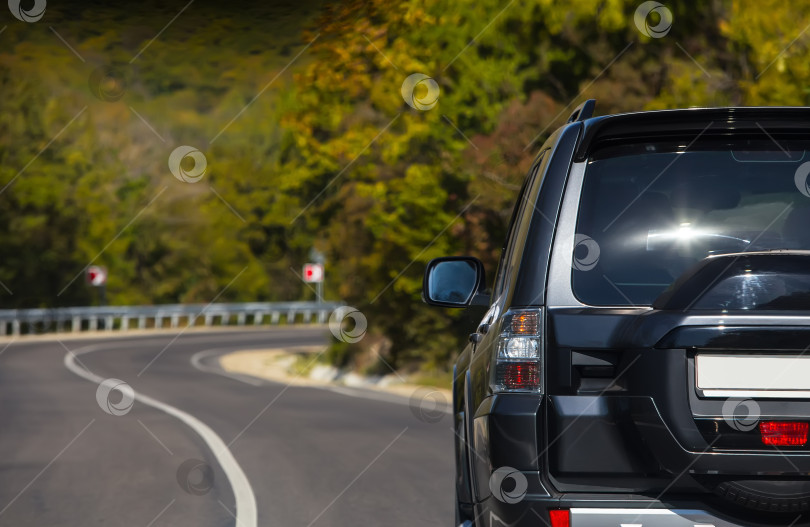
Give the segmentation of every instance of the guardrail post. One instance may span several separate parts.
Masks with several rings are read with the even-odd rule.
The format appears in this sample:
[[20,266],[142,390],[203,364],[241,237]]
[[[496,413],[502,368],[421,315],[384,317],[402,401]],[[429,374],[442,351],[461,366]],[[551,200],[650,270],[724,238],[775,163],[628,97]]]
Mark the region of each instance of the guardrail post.
[[113,329],[114,318],[110,315],[108,315],[105,319],[105,328],[103,328],[107,331],[112,331]]
[[16,336],[21,334],[20,333],[21,327],[19,320],[16,320],[12,321],[12,335]]
[[206,314],[204,320],[204,325],[207,326],[211,326],[213,321],[213,316],[209,314]]
[[271,312],[271,318],[270,322],[272,325],[276,325],[279,323],[280,319],[280,312],[276,311],[272,311],[274,312]]
[[177,328],[179,324],[179,315],[175,314],[174,313],[171,317],[171,323],[170,321],[171,328]]
[[97,317],[93,316],[92,315],[89,319],[89,331],[93,331],[97,330]]
[[254,314],[253,321],[254,325],[261,325],[265,314],[262,312],[257,312],[255,313]]
[[145,329],[146,327],[146,316],[139,316],[138,321],[138,329]]
[[237,316],[237,325],[241,326],[245,325],[246,316],[246,312],[240,312]]
[[287,316],[287,324],[293,324],[295,320],[296,312],[296,311],[292,309],[288,311]]
[[71,326],[71,331],[73,332],[77,332],[81,331],[81,318],[78,316],[74,316],[72,317]]

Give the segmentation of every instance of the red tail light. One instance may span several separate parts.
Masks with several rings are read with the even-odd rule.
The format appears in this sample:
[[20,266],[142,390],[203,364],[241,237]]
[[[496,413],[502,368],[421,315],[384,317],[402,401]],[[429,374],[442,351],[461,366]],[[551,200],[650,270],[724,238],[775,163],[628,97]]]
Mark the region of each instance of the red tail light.
[[570,514],[569,510],[552,510],[549,511],[551,527],[570,527]]
[[497,364],[497,384],[503,386],[507,389],[511,390],[520,389],[533,389],[537,387],[539,383],[539,366],[537,362],[533,361],[523,361],[519,362],[505,362]]
[[493,381],[492,387],[494,392],[504,392],[513,391],[543,393],[543,373],[542,310],[538,308],[532,308],[511,310],[503,315],[495,359]]
[[802,446],[807,443],[808,429],[808,422],[761,421],[760,424],[761,437],[763,444],[773,446]]

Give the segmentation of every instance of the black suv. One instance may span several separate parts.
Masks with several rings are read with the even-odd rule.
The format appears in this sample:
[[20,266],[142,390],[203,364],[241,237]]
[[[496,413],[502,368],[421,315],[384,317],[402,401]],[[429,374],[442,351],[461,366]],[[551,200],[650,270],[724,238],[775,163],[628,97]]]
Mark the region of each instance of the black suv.
[[423,295],[427,303],[447,307],[482,306],[487,311],[455,365],[454,395],[457,525],[558,527],[810,525],[810,353],[810,108],[733,108],[673,110],[592,117],[594,101],[587,101],[542,145],[519,195],[494,283],[488,290],[482,262],[468,256],[433,259],[426,268]]

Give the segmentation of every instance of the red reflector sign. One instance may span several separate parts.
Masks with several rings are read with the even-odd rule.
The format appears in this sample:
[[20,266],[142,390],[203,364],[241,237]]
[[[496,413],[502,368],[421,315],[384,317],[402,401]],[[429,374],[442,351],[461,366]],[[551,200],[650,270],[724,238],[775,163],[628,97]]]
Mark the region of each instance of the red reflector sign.
[[763,444],[774,446],[801,446],[807,444],[808,428],[808,422],[761,421],[760,424],[761,437]]
[[106,268],[94,265],[92,265],[87,268],[86,273],[86,279],[88,284],[98,287],[106,284],[107,278],[107,272]]
[[308,283],[315,283],[322,282],[324,277],[324,268],[322,264],[318,263],[306,263],[303,268],[303,280]]
[[551,527],[570,527],[570,514],[569,510],[551,510],[549,511]]

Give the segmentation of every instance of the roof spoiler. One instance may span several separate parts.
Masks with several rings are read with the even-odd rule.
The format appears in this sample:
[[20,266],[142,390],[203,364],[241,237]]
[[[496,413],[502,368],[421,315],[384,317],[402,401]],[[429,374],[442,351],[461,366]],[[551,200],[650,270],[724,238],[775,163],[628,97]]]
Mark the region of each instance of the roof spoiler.
[[[732,107],[730,108],[696,108],[649,111],[603,116],[590,120],[578,144],[574,160],[580,162],[586,159],[597,141],[603,139],[626,139],[634,141],[646,141],[654,137],[675,137],[689,142],[698,136],[735,133],[767,137],[762,131],[763,126],[771,135],[777,131],[806,136],[810,122],[810,107]],[[580,114],[578,121],[584,119]]]
[[575,108],[575,109],[568,118],[567,123],[582,121],[589,118],[593,116],[594,111],[596,103],[596,99],[589,99],[584,102]]

